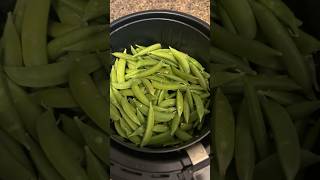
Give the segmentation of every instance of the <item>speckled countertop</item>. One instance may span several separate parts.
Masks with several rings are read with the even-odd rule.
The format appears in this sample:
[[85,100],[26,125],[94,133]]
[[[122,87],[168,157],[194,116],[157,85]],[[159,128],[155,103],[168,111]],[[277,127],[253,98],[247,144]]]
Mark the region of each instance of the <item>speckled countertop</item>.
[[172,10],[187,13],[199,18],[208,23],[209,23],[210,19],[210,10],[209,12],[210,4],[210,0],[110,0],[110,9],[111,13],[110,16],[110,20],[111,22],[120,17],[136,12],[147,10],[161,9]]

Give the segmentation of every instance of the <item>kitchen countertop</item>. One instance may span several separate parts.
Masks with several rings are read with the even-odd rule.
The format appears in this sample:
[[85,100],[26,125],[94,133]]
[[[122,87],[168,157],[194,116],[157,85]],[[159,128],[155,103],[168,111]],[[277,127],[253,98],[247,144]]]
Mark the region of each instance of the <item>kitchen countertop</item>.
[[110,0],[110,20],[111,22],[120,17],[136,12],[147,10],[164,9],[168,10],[172,10],[186,13],[194,16],[199,18],[208,23],[209,23],[210,19],[210,0],[130,0],[126,1],[122,0]]

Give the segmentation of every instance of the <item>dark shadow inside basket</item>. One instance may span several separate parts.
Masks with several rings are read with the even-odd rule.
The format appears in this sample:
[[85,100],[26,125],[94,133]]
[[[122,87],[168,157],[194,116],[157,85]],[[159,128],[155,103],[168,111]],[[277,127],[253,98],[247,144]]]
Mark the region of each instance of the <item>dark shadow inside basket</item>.
[[[116,21],[111,24],[111,35],[110,33],[111,48],[112,52],[119,51],[123,51],[125,48],[130,51],[130,45],[134,45],[136,44],[146,46],[156,43],[161,43],[163,47],[171,46],[188,54],[199,61],[204,67],[209,67],[208,55],[209,39],[209,26],[205,23],[198,19],[185,14],[169,11],[145,11],[124,17]],[[165,153],[180,150],[192,145],[198,142],[210,133],[210,113],[204,119],[205,122],[201,131],[195,133],[194,138],[189,141],[179,145],[170,147],[147,147],[141,148],[136,146],[130,142],[118,136],[114,129],[113,125],[111,125],[111,130],[112,134],[111,137],[113,141],[133,150],[150,153]]]

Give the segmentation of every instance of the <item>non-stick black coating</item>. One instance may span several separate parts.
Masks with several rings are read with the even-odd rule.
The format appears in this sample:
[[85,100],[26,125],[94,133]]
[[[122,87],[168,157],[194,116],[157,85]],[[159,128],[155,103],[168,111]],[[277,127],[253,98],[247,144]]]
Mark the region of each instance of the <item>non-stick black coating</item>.
[[[170,11],[144,11],[124,17],[115,21],[111,25],[111,32],[110,36],[111,48],[112,51],[121,51],[125,48],[130,49],[130,45],[138,44],[141,45],[148,45],[159,42],[164,46],[171,46],[189,54],[197,59],[206,67],[208,67],[209,62],[207,58],[210,37],[209,36],[210,32],[209,25],[202,21],[196,18],[186,14]],[[180,150],[190,146],[198,142],[210,133],[209,123],[210,121],[210,115],[205,116],[205,122],[203,130],[195,137],[190,141],[175,147],[170,147],[150,148],[146,147],[142,148],[136,146],[131,143],[120,138],[114,135],[116,131],[112,130],[113,134],[111,137],[114,141],[124,146],[133,150],[148,153],[166,153]]]

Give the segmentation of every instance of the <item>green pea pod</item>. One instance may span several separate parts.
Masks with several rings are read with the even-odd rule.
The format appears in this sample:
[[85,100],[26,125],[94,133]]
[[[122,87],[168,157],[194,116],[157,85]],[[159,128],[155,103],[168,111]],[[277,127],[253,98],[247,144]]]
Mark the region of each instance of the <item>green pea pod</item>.
[[68,46],[63,49],[65,51],[73,51],[88,52],[104,51],[108,49],[109,49],[109,45],[108,38],[109,32],[105,31],[103,31],[101,32],[96,34],[88,37],[75,43]]
[[76,12],[71,8],[63,3],[59,0],[51,2],[56,13],[59,18],[59,19],[62,23],[71,24],[79,25],[81,24],[85,24],[85,22],[83,22],[81,15]]
[[171,126],[171,133],[170,133],[172,137],[174,135],[178,128],[181,121],[181,116],[180,116],[177,114],[176,113],[172,121]]
[[137,61],[137,58],[133,57],[132,55],[120,52],[115,52],[113,53],[112,54],[112,55],[120,59],[130,60],[135,61]]
[[184,72],[189,74],[190,72],[190,68],[188,60],[188,55],[175,49],[171,47],[170,48],[171,52],[173,55],[177,60],[182,67],[182,69]]
[[191,109],[188,101],[188,97],[186,93],[184,96],[183,103],[183,113],[184,117],[183,115],[185,121],[188,125],[189,122],[190,116],[190,109]]
[[73,155],[66,145],[69,145],[63,139],[62,135],[59,131],[55,123],[55,119],[52,112],[48,111],[40,116],[37,122],[37,131],[39,136],[39,140],[40,144],[46,155],[50,161],[60,174],[66,179],[73,179],[74,177],[78,177],[78,179],[89,180],[84,170],[81,168],[80,163],[73,158]]
[[235,26],[231,19],[229,14],[220,2],[217,2],[217,13],[221,20],[223,25],[226,29],[227,30],[232,33],[237,34],[237,31]]
[[159,61],[157,60],[155,60],[151,58],[146,58],[142,59],[141,57],[141,61],[140,59],[137,63],[137,68],[141,68],[142,67],[155,65],[159,63]]
[[48,35],[49,35],[54,38],[60,37],[66,34],[79,28],[81,27],[79,25],[69,24],[57,22],[50,22],[49,24],[48,31]]
[[131,51],[131,52],[134,56],[137,52],[135,48],[131,45],[130,47]]
[[303,97],[293,93],[280,91],[271,91],[265,90],[267,91],[258,91],[258,93],[266,96],[270,98],[271,98],[276,101],[282,105],[287,106],[295,103],[304,101],[305,99]]
[[145,122],[145,117],[144,116],[139,109],[140,108],[136,108],[137,116],[141,124],[144,124]]
[[252,133],[258,153],[259,158],[262,159],[266,157],[269,153],[269,146],[267,134],[260,103],[258,97],[257,93],[254,86],[253,85],[250,80],[249,81],[246,77],[242,80],[244,81],[244,86],[245,90],[244,93],[248,107],[249,114]]
[[86,157],[87,171],[88,177],[93,180],[102,180],[109,179],[109,175],[107,173],[105,169],[98,159],[96,157],[91,151],[88,146],[85,146]]
[[287,179],[293,180],[297,173],[299,169],[300,165],[300,150],[299,139],[292,121],[290,117],[285,108],[271,100],[265,98],[261,98],[262,102],[262,106],[267,118],[270,125],[273,133],[280,162],[285,174]]
[[169,107],[176,106],[177,100],[178,99],[167,99],[163,101],[159,104],[159,107],[163,107],[164,108]]
[[141,125],[139,120],[137,116],[134,111],[131,111],[133,110],[129,107],[131,106],[129,102],[128,102],[126,97],[124,97],[123,99],[122,97],[121,104],[124,111],[130,118],[131,120],[132,118],[133,122],[137,124],[137,125]]
[[183,102],[183,96],[182,94],[178,89],[176,99],[176,104],[178,115],[180,118],[183,112],[184,106],[183,108],[184,102],[183,104],[184,100]]
[[[48,63],[47,44],[47,28],[48,20],[50,5],[50,0],[33,0],[31,1],[27,1],[24,13],[22,28],[21,37],[22,46],[23,60],[25,65],[28,66],[40,65],[44,65]],[[31,22],[34,25],[30,25]]]
[[141,83],[141,80],[139,79],[131,79],[122,83],[113,83],[110,85],[116,89],[121,89],[119,90],[127,89],[131,88],[131,87],[134,81],[135,82]]
[[[75,66],[71,71],[69,75],[69,84],[71,92],[75,100],[91,119],[102,129],[106,132],[108,133],[109,131],[109,123],[107,118],[106,117],[107,112],[109,107],[106,101],[102,95],[101,96],[99,92],[91,78],[89,74],[82,70],[83,69],[79,66]],[[94,97],[96,98],[91,98]]]
[[10,13],[8,13],[7,20],[4,29],[3,37],[4,55],[4,60],[3,64],[7,66],[21,66],[23,65],[21,44],[19,35],[14,24],[12,14]]
[[214,96],[215,102],[213,108],[212,125],[213,125],[214,137],[215,150],[219,171],[220,176],[224,177],[233,157],[234,153],[235,129],[233,112],[228,100],[222,92],[220,88],[218,88],[215,93],[215,98]]
[[[132,129],[133,131],[137,129],[138,127],[138,125],[133,121],[131,117],[129,117],[127,113],[122,109],[124,108],[119,108],[118,111],[119,109],[121,116],[122,114],[122,117],[128,125],[131,131]],[[140,123],[140,120],[139,121]]]
[[197,77],[200,84],[202,88],[207,89],[208,89],[208,85],[205,80],[205,79],[201,73],[196,67],[196,66],[191,63],[190,66],[191,72]]
[[112,104],[110,104],[110,117],[113,121],[117,121],[120,120],[121,117],[119,112],[116,107]]
[[299,119],[307,117],[314,113],[316,111],[320,109],[320,102],[319,100],[317,101],[304,101],[294,104],[291,105],[287,107],[287,110],[291,117],[291,118],[295,119]]
[[177,136],[180,140],[184,141],[188,141],[192,139],[193,137],[188,133],[178,128],[175,132],[175,136]]
[[257,18],[259,25],[263,28],[261,28],[271,45],[276,48],[280,50],[283,54],[282,58],[287,69],[288,73],[297,83],[303,87],[306,93],[309,93],[312,89],[311,78],[303,58],[300,52],[294,43],[287,31],[274,15],[269,10],[258,3],[252,1],[252,6],[255,14]]
[[55,39],[51,40],[47,46],[48,47],[48,51],[47,49],[50,58],[53,59],[57,58],[58,57],[64,53],[64,48],[83,39],[95,34],[106,30],[106,26],[102,25],[97,25],[95,26],[89,26],[80,28],[70,32],[62,36]]
[[[35,180],[37,179],[35,175],[27,169],[16,160],[14,158],[6,148],[2,145],[0,147],[0,157],[1,159],[0,166],[2,170],[1,169],[0,177],[1,179],[20,180]],[[16,172],[18,171],[19,173]]]
[[262,57],[266,57],[281,56],[282,54],[281,52],[254,40],[250,40],[234,34],[228,32],[223,28],[217,24],[213,24],[215,28],[211,32],[211,37],[213,40],[212,42],[214,46],[229,53],[243,57],[258,58]]
[[204,116],[204,104],[199,95],[198,95],[194,93],[192,93],[193,98],[196,108],[199,119],[200,123],[201,122]]
[[303,149],[310,150],[316,145],[318,137],[319,137],[320,131],[320,121],[318,120],[315,125],[310,128],[307,132],[302,145]]
[[246,107],[247,104],[244,99],[243,102],[240,107],[237,118],[235,141],[235,161],[237,173],[240,180],[250,180],[252,179],[255,163],[255,150],[254,141],[251,134],[250,119],[248,110]]
[[24,15],[25,10],[27,2],[26,0],[17,0],[16,4],[15,5],[13,13],[14,17],[14,23],[16,27],[17,33],[20,34],[21,34],[22,27]]
[[154,66],[147,70],[143,71],[140,73],[139,73],[132,77],[137,78],[141,78],[149,76],[156,73],[157,72],[163,67],[163,63],[161,62],[158,63],[158,64]]
[[83,19],[87,21],[101,16],[105,15],[109,13],[109,3],[107,1],[101,0],[90,0],[87,4],[84,11]]
[[172,51],[168,51],[171,53],[165,52],[161,49],[158,49],[160,50],[156,50],[149,53],[152,55],[157,56],[157,57],[166,59],[174,63],[175,65],[177,62],[177,61],[171,52]]
[[34,99],[40,104],[55,108],[71,108],[78,107],[78,105],[75,101],[71,94],[69,89],[67,88],[53,88],[49,89],[43,90],[38,91],[33,94]]
[[76,120],[76,121],[85,140],[87,144],[94,153],[101,161],[107,165],[109,165],[109,156],[107,156],[109,153],[110,138],[107,137],[107,135],[100,131],[84,123],[79,120]]
[[182,79],[195,83],[199,82],[198,81],[198,78],[187,73],[181,71],[174,67],[171,67],[171,69],[173,73],[174,74]]
[[181,130],[188,131],[192,129],[193,128],[192,125],[193,124],[181,123],[180,128]]
[[123,130],[120,124],[121,119],[118,121],[114,122],[115,127],[116,131],[121,137],[126,138],[127,138],[127,136],[125,130]]
[[128,138],[131,142],[138,146],[139,145],[141,144],[141,138],[138,136],[133,136],[129,138]]
[[84,144],[85,146],[85,142],[84,138],[83,138],[79,128],[76,123],[75,120],[63,114],[60,114],[59,119],[61,121],[62,127],[62,131],[75,142],[79,145],[83,146]]
[[152,136],[152,130],[154,126],[155,114],[151,103],[151,101],[149,105],[148,118],[147,120],[145,132],[141,143],[140,146],[142,147],[148,144]]
[[243,77],[244,74],[240,73],[221,72],[217,72],[213,73],[213,75],[214,77],[210,79],[211,83],[210,81],[211,88],[219,87],[225,84],[227,84],[240,78]]
[[136,98],[141,102],[146,105],[149,105],[150,102],[148,98],[145,96],[143,91],[141,91],[137,82],[134,82],[132,85],[132,90]]
[[155,51],[153,50],[161,49],[161,44],[157,43],[158,44],[154,44],[144,48],[144,49],[140,51],[136,54],[132,57],[135,57],[142,56],[149,53],[150,52]]
[[145,128],[142,126],[140,126],[140,127],[136,129],[133,133],[128,136],[128,138],[135,136],[143,136],[143,135],[145,132]]
[[148,79],[143,78],[142,81],[145,86],[151,95],[155,95],[155,90],[151,83]]
[[151,80],[153,87],[157,88],[155,89],[166,90],[173,90],[182,89],[186,87],[186,85],[177,83],[163,83],[152,80]]
[[174,140],[174,138],[170,135],[170,131],[165,131],[167,132],[164,132],[154,136],[152,136],[149,142],[149,145],[162,145],[169,142]]
[[153,132],[161,133],[165,132],[169,130],[169,127],[167,125],[163,124],[158,124],[153,127]]
[[83,14],[87,3],[85,0],[60,0],[61,2],[62,3],[71,8],[75,11],[80,14]]
[[301,30],[299,32],[299,37],[294,37],[293,39],[295,43],[301,52],[302,54],[306,55],[311,54],[319,50],[320,50],[320,41],[314,37]]
[[262,67],[269,68],[273,70],[278,70],[280,71],[285,69],[285,67],[282,62],[280,58],[268,57],[264,58],[264,57],[260,58],[248,58],[248,62],[249,61],[254,64]]

